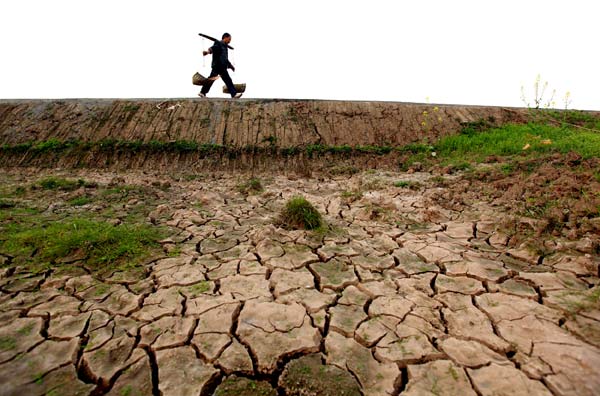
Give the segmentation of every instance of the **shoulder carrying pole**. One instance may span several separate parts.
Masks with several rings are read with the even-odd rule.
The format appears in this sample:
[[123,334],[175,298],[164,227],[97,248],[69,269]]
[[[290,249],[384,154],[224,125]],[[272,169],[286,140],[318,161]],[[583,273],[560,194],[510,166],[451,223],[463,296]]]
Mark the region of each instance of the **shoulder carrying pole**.
[[[208,39],[212,41],[219,41],[213,37],[212,37],[208,35],[202,34],[204,33],[199,33],[200,36]],[[227,46],[228,48],[232,50],[235,49],[232,46],[228,45]]]

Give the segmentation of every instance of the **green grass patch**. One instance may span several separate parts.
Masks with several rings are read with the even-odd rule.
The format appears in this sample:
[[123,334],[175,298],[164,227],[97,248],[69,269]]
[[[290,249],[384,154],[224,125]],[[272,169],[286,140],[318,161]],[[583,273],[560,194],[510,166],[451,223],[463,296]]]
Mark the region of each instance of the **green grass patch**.
[[529,124],[523,125],[509,124],[498,128],[494,128],[483,132],[457,135],[445,137],[435,144],[435,150],[442,161],[450,163],[464,163],[466,158],[472,161],[479,162],[490,156],[500,156],[504,157],[525,154],[539,154],[576,152],[584,158],[600,157],[600,134],[575,128],[538,124]]
[[564,110],[560,111],[556,110],[538,110],[534,117],[541,118],[549,118],[559,122],[581,126],[586,128],[600,130],[600,117],[597,115],[586,111],[576,110]]
[[155,227],[143,224],[122,224],[115,226],[106,222],[84,218],[71,218],[63,220],[56,220],[39,216],[22,216],[16,221],[3,221],[0,226],[0,231],[3,236],[0,241],[0,252],[12,256],[14,264],[28,266],[37,269],[43,269],[60,264],[61,259],[77,254],[83,254],[87,265],[91,268],[98,270],[114,268],[133,268],[153,252],[160,248],[158,241],[162,236],[163,232]]
[[288,201],[281,215],[280,220],[283,226],[294,229],[300,229],[315,230],[323,226],[323,220],[321,215],[315,207],[302,196],[295,196]]

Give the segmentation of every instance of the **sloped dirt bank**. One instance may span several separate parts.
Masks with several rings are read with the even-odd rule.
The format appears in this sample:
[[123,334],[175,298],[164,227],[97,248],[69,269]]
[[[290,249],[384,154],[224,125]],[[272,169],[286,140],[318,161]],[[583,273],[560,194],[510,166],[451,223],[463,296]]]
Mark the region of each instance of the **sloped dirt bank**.
[[402,145],[427,139],[431,140],[460,131],[461,123],[483,120],[496,124],[525,121],[526,109],[494,107],[376,102],[323,101],[309,100],[208,100],[174,99],[114,100],[75,99],[71,100],[0,100],[0,146],[52,139],[65,140],[98,141],[108,139],[147,141],[163,141],[186,140],[200,143],[225,145],[235,148],[257,145],[267,141],[275,143],[280,147],[291,147],[309,144],[343,145]]

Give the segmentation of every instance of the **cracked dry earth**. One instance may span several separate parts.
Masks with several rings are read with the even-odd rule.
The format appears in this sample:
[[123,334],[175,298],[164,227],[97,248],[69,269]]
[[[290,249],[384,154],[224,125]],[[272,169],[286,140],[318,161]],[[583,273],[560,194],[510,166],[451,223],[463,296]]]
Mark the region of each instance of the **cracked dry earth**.
[[[598,303],[598,257],[567,251],[546,258],[508,247],[507,237],[495,229],[506,214],[484,204],[454,212],[435,205],[429,198],[436,188],[417,191],[392,187],[399,177],[427,183],[428,173],[403,174],[382,173],[375,176],[383,186],[351,202],[340,194],[363,183],[366,174],[328,179],[289,179],[284,176],[269,177],[261,194],[245,196],[236,189],[241,176],[225,175],[206,181],[174,182],[167,193],[170,203],[159,207],[157,221],[178,231],[162,242],[165,251],[177,251],[177,256],[158,258],[147,265],[145,278],[128,278],[128,274],[117,272],[100,278],[88,273],[69,276],[49,272],[38,276],[17,268],[0,271],[0,336],[15,340],[11,348],[0,350],[0,394],[8,395],[438,395],[597,395],[600,388],[600,307]],[[273,223],[287,199],[301,193],[319,209],[333,229],[326,234],[283,230]],[[86,172],[85,178],[103,183],[115,174]],[[140,174],[119,174],[132,183],[139,182]]]

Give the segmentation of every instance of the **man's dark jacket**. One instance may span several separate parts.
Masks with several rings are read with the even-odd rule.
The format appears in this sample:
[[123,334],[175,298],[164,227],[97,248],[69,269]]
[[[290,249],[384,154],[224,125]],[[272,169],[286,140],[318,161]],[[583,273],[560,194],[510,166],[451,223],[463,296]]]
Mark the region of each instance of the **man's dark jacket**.
[[221,41],[215,41],[214,45],[211,47],[212,53],[212,63],[211,68],[221,70],[225,70],[228,68],[232,68],[232,66],[228,59],[228,49],[227,44]]

